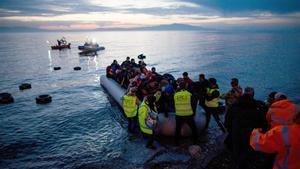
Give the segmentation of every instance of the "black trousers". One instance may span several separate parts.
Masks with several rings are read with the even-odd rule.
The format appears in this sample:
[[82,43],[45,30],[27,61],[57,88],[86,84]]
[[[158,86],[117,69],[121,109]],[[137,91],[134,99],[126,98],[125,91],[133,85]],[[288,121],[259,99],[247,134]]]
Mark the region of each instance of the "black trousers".
[[249,157],[251,157],[251,154],[254,153],[254,152],[250,146],[250,137],[252,130],[251,128],[242,128],[239,124],[238,119],[234,119],[233,122],[231,137],[232,139],[232,157],[234,162],[235,168],[236,169],[243,169],[248,168],[249,162]]
[[151,146],[153,146],[154,141],[155,137],[154,139],[154,132],[153,134],[149,134],[143,133],[143,138],[146,139],[147,139],[146,147]]
[[220,118],[219,115],[219,107],[205,107],[206,115],[205,113],[206,117],[206,124],[205,128],[207,129],[209,125],[211,117],[211,115],[212,115],[217,123],[221,130],[225,133],[226,131],[224,124],[222,123]]
[[134,133],[136,126],[137,121],[137,117],[136,116],[134,117],[127,118],[128,122],[128,130],[130,133]]
[[190,127],[192,131],[193,139],[194,143],[196,142],[198,137],[197,130],[195,122],[193,118],[193,116],[176,116],[176,125],[175,140],[177,145],[178,143],[179,138],[180,140],[181,133],[181,129],[183,124],[185,123]]

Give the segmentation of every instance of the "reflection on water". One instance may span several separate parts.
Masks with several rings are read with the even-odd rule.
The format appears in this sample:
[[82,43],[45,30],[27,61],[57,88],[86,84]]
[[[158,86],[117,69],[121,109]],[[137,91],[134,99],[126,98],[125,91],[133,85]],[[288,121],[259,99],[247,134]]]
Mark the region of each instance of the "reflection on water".
[[48,54],[49,62],[49,69],[52,70],[52,59],[51,52],[52,51],[48,50]]
[[[229,89],[229,82],[232,77],[239,78],[242,86],[253,86],[256,90],[256,98],[264,99],[270,91],[279,90],[288,94],[291,99],[299,103],[300,81],[299,55],[300,51],[300,34],[260,33],[240,33],[178,32],[138,32],[92,32],[56,33],[34,33],[0,34],[0,81],[0,92],[11,92],[15,98],[15,103],[8,105],[0,105],[0,168],[19,168],[23,166],[30,168],[74,168],[82,166],[110,166],[118,164],[115,168],[122,168],[133,165],[127,157],[135,155],[127,152],[126,147],[138,146],[139,150],[143,151],[143,144],[141,138],[137,138],[134,144],[129,141],[126,129],[126,121],[118,108],[112,107],[105,92],[99,84],[99,77],[105,73],[105,68],[115,59],[121,63],[127,56],[136,56],[143,53],[147,56],[145,61],[149,67],[155,66],[158,72],[165,73],[171,73],[177,77],[181,76],[183,71],[187,71],[192,79],[196,80],[199,73],[204,73],[209,77],[216,77],[223,92]],[[86,57],[79,56],[77,46],[82,45],[87,37],[96,37],[106,50],[98,52],[98,56]],[[72,44],[71,49],[50,51],[50,44],[45,41],[54,42],[64,35]],[[50,94],[54,100],[48,105],[36,105],[34,98],[41,94]],[[17,85],[25,82],[32,83],[32,89],[20,92]],[[61,66],[61,71],[52,71],[53,66]],[[74,66],[82,66],[82,71],[73,71]]]

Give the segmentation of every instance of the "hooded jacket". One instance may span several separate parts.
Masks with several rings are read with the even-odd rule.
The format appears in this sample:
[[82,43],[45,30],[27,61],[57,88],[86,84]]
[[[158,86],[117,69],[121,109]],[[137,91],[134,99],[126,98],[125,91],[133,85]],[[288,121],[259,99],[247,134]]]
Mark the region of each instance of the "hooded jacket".
[[285,100],[281,100],[273,103],[269,109],[267,113],[266,117],[270,125],[270,128],[274,128],[275,126],[286,125],[292,124],[292,120],[295,115],[295,114],[299,108],[298,106],[286,99]]

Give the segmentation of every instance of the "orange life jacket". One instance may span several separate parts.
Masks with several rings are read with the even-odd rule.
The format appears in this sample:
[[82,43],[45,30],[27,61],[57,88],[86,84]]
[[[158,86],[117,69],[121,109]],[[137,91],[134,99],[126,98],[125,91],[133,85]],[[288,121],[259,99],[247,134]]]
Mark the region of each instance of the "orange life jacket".
[[291,102],[286,99],[287,100],[281,100],[276,102],[272,104],[267,113],[266,117],[269,123],[271,128],[273,128],[276,126],[292,124],[292,120],[295,115],[298,108],[297,107],[294,103]]
[[293,125],[282,126],[278,126],[263,134],[258,131],[258,129],[253,129],[250,140],[250,144],[254,150],[269,153],[277,153],[277,155],[272,169],[300,169],[300,157],[299,159],[300,151],[300,124],[291,124]]

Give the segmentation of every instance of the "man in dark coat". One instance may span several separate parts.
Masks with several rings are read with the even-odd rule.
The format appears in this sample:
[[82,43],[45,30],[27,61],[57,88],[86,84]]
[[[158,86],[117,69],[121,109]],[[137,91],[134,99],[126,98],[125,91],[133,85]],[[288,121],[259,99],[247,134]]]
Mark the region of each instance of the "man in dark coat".
[[199,100],[199,105],[201,105],[204,109],[205,102],[205,98],[207,91],[208,86],[209,88],[209,81],[206,79],[204,74],[199,74],[199,81],[194,82],[192,85],[192,90],[193,96],[194,94],[197,100],[198,102]]
[[231,115],[228,119],[229,121],[228,131],[229,133],[225,143],[231,148],[236,169],[242,169],[247,168],[247,159],[252,151],[249,140],[250,140],[250,136],[251,132],[254,128],[262,128],[266,129],[267,125],[266,116],[265,116],[267,109],[264,102],[255,100],[254,97],[254,89],[250,87],[246,87],[242,96],[230,107],[229,111]]

